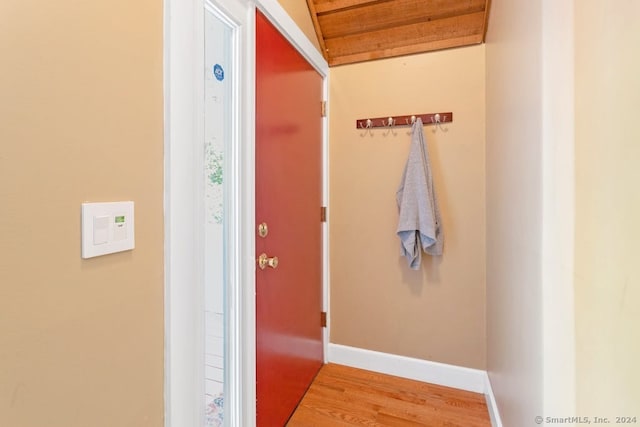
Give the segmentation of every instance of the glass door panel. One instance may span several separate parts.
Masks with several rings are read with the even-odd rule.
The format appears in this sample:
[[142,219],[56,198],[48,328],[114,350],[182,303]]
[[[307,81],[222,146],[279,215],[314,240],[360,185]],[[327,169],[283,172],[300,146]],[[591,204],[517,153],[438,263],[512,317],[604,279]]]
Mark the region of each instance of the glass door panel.
[[226,284],[225,205],[225,178],[229,172],[225,166],[232,138],[233,115],[232,82],[233,69],[232,56],[233,52],[232,29],[212,10],[205,8],[204,19],[205,40],[204,65],[204,186],[205,234],[204,239],[205,355],[204,359],[205,387],[204,393],[205,405],[205,427],[222,426],[224,418],[225,376],[225,318]]

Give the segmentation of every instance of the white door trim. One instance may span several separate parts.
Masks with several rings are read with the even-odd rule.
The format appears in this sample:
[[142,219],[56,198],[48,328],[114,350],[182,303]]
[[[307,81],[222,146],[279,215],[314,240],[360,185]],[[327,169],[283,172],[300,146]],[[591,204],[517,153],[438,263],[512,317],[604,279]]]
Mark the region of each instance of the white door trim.
[[318,72],[325,79],[328,75],[329,66],[326,61],[311,42],[293,20],[282,7],[277,0],[256,0],[256,6],[276,27],[287,39],[306,59]]
[[[165,177],[165,427],[199,426],[203,424],[203,368],[198,368],[203,357],[203,323],[202,290],[197,286],[201,273],[201,242],[197,229],[199,185],[194,178],[197,160],[193,142],[201,139],[202,107],[198,97],[203,93],[202,76],[204,33],[202,26],[205,0],[165,0],[164,11]],[[230,190],[228,196],[230,219],[227,238],[229,267],[228,282],[227,371],[225,375],[229,395],[225,397],[225,425],[254,427],[256,410],[255,365],[255,187],[255,98],[255,7],[259,8],[324,78],[324,96],[327,100],[328,64],[276,0],[206,0],[234,22],[239,52],[237,64],[239,87],[235,94],[238,100],[237,120],[238,140],[231,155],[239,173],[226,175]],[[323,195],[326,206],[328,166],[327,121],[325,117],[323,141]],[[325,225],[324,238],[325,269],[324,280],[325,310],[328,305],[328,233]],[[327,333],[325,333],[325,358],[327,353]]]
[[197,2],[185,2],[166,0],[164,6],[164,47],[165,147],[164,181],[165,188],[164,205],[165,241],[165,426],[198,425],[200,408],[193,397],[198,394],[198,376],[196,372],[186,372],[186,365],[196,366],[194,359],[198,354],[198,321],[193,315],[198,304],[196,286],[187,286],[198,282],[198,269],[195,263],[196,243],[192,237],[196,234],[193,208],[184,209],[180,206],[192,206],[196,197],[196,188],[191,172],[195,160],[191,142],[196,140],[195,106],[193,94],[197,92],[195,69],[197,53],[192,30],[184,31],[196,24]]

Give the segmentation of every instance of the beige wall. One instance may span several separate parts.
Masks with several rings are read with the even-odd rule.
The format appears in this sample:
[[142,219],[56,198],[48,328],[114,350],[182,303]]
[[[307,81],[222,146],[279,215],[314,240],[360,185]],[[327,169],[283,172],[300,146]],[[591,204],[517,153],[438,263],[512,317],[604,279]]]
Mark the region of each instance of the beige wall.
[[504,426],[534,426],[534,417],[542,414],[543,366],[542,307],[542,142],[542,87],[541,64],[542,8],[539,2],[502,0],[492,2],[486,48],[487,90],[487,146],[486,151],[487,191],[487,367]]
[[[0,340],[0,425],[14,427],[163,426],[163,154],[162,45],[162,2],[149,0],[100,2],[7,0],[0,3],[0,50],[4,58],[0,79]],[[89,260],[80,258],[80,203],[87,201],[135,200],[136,206],[136,250]]]
[[[481,369],[485,369],[485,230],[484,45],[337,67],[330,69],[330,202],[330,310],[332,343]],[[430,125],[424,128],[429,147],[436,188],[442,211],[445,234],[445,248],[443,257],[424,256],[421,271],[411,271],[399,253],[399,241],[395,233],[398,218],[395,195],[406,161],[410,144],[409,127],[397,128],[394,135],[378,128],[370,135],[355,127],[355,119],[447,111],[454,112],[454,122],[436,131]]]
[[637,24],[640,13],[640,3],[631,0],[616,2],[616,7],[603,0],[581,1],[576,10],[576,257],[575,277],[576,289],[577,371],[578,389],[577,409],[580,414],[602,414],[606,416],[640,416],[640,379],[638,326],[640,322],[640,269],[638,243],[640,239],[640,166],[640,129],[638,122],[640,95],[638,80],[640,73],[640,58],[637,53],[640,42],[640,28]]
[[321,50],[315,31],[309,9],[305,0],[277,0],[287,13],[294,21],[316,48],[319,52]]

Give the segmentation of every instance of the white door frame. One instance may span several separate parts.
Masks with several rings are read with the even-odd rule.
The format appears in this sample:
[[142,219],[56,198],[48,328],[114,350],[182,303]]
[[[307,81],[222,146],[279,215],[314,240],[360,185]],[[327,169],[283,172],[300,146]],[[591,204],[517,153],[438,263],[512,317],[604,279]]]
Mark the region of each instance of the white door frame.
[[[232,27],[238,54],[233,65],[238,83],[234,91],[236,103],[234,110],[235,143],[227,165],[239,173],[225,175],[226,198],[228,218],[226,235],[228,268],[227,281],[226,368],[225,425],[250,427],[255,425],[256,398],[255,345],[255,138],[255,7],[265,14],[290,42],[324,78],[324,99],[327,99],[328,64],[276,0],[165,0],[164,10],[165,175],[165,427],[201,426],[204,420],[204,315],[202,279],[202,243],[198,227],[201,203],[202,185],[196,172],[201,170],[194,141],[202,141],[204,38],[203,18],[205,1],[224,16]],[[327,121],[325,117],[323,127],[323,201],[327,203],[328,173]],[[324,308],[328,310],[328,231],[324,226]],[[324,342],[326,360],[329,332],[325,329]]]

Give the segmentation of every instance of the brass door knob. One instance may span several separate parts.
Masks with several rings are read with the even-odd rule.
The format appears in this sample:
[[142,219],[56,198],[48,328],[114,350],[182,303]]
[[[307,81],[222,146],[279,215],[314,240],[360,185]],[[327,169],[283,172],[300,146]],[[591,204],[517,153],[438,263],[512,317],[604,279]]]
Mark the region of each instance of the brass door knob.
[[260,269],[264,270],[267,266],[273,268],[273,269],[277,268],[278,264],[278,257],[269,257],[264,253],[263,253],[259,255],[258,260],[258,265]]

